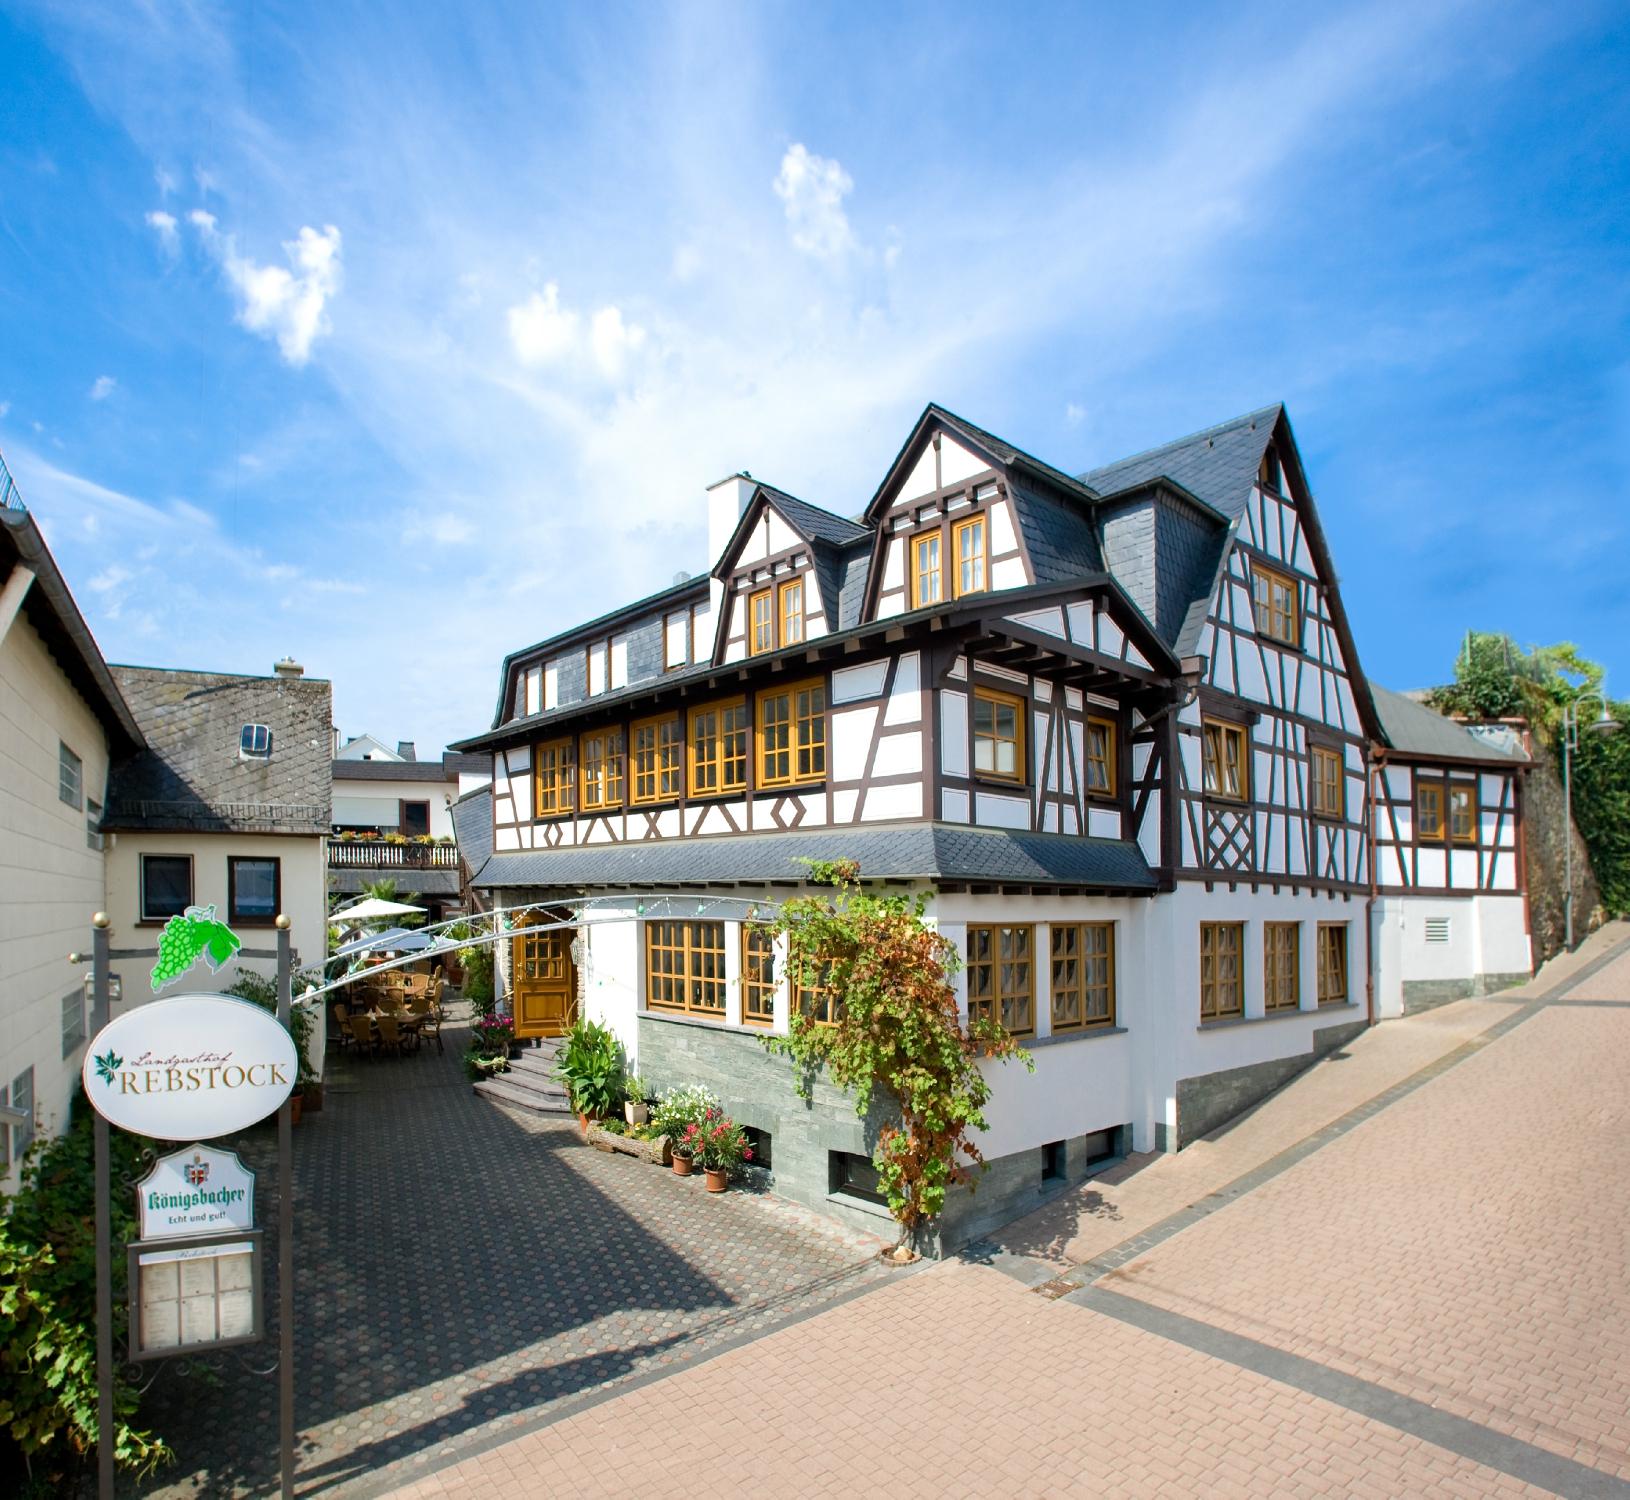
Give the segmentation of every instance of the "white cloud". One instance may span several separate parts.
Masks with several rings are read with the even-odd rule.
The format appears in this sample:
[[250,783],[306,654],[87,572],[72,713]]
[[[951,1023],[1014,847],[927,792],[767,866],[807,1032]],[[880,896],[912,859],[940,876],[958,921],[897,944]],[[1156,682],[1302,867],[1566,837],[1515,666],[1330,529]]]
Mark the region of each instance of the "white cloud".
[[114,377],[107,375],[101,375],[95,380],[88,393],[89,399],[95,402],[103,401],[112,393],[117,386],[117,381]]
[[1066,425],[1072,428],[1079,426],[1085,418],[1086,414],[1085,408],[1073,401],[1066,404],[1064,415]]
[[11,406],[9,401],[0,401],[0,419],[4,419],[10,412]]
[[298,367],[308,362],[314,340],[331,330],[326,305],[339,291],[342,279],[342,237],[337,227],[329,224],[320,231],[305,225],[294,240],[282,244],[292,269],[262,264],[238,253],[234,236],[219,233],[215,216],[201,209],[188,215],[239,297],[238,321],[249,330],[274,338],[285,361]]
[[541,293],[534,292],[523,302],[507,309],[507,325],[511,345],[517,358],[526,366],[589,364],[606,381],[619,382],[647,344],[648,334],[641,325],[626,320],[620,308],[612,304],[598,309],[585,321],[577,311],[561,305],[558,283],[549,282]]
[[158,235],[161,246],[168,255],[175,256],[179,251],[179,237],[176,218],[171,214],[161,209],[148,212],[144,220]]
[[853,180],[837,161],[810,153],[800,142],[787,149],[773,185],[776,195],[782,200],[793,243],[799,250],[818,259],[838,261],[858,247],[843,207],[843,199],[853,188]]
[[608,306],[595,312],[590,323],[590,346],[596,364],[609,379],[619,379],[630,358],[637,354],[646,341],[646,331],[638,325],[626,322],[617,306]]

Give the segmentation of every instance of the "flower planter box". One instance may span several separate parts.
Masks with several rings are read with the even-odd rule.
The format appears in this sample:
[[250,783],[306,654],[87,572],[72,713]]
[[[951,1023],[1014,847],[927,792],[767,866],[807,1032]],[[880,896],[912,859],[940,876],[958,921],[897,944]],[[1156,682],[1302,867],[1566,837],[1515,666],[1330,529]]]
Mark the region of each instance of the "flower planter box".
[[586,1137],[588,1144],[608,1152],[623,1154],[660,1166],[666,1166],[670,1160],[669,1138],[662,1136],[649,1140],[619,1135],[592,1123],[588,1126]]

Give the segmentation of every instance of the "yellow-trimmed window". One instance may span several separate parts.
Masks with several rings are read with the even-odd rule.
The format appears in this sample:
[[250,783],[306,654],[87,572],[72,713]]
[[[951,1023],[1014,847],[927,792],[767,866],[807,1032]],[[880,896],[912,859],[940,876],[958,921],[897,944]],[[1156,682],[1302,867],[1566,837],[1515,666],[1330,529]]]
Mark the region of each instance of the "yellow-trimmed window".
[[1013,695],[978,686],[973,693],[973,768],[977,775],[1019,782],[1024,782],[1026,771],[1024,726],[1025,708],[1023,700]]
[[1244,923],[1201,923],[1200,984],[1200,1013],[1202,1021],[1242,1016],[1244,1011],[1243,944]]
[[775,622],[772,590],[765,589],[749,595],[748,608],[748,649],[750,654],[761,654],[773,650],[775,646]]
[[986,519],[982,514],[957,521],[953,527],[953,549],[956,561],[956,597],[987,590],[987,532]]
[[1299,924],[1294,922],[1266,922],[1264,926],[1264,972],[1265,1010],[1270,1012],[1298,1009],[1300,1001],[1299,977],[1300,971]]
[[550,817],[569,813],[574,809],[575,773],[572,755],[572,742],[567,738],[535,745],[533,753],[534,817]]
[[843,1014],[843,1003],[830,981],[829,973],[823,969],[815,973],[801,967],[796,975],[792,988],[793,1000],[799,1012],[810,1017],[817,1025],[834,1026]]
[[1051,1006],[1052,1032],[1057,1033],[1115,1024],[1114,931],[1113,923],[1056,923],[1050,927]]
[[1249,794],[1249,747],[1248,732],[1244,726],[1206,718],[1202,723],[1203,773],[1204,792],[1209,796],[1230,800],[1246,800]]
[[942,532],[938,529],[917,536],[912,539],[911,595],[913,608],[921,608],[942,602],[944,598],[942,540]]
[[726,987],[724,923],[715,921],[646,920],[647,1000],[648,1009],[698,1015],[718,1020],[724,1015]]
[[774,1023],[775,969],[775,943],[774,930],[765,924],[745,922],[741,926],[741,976],[742,1020],[744,1024],[768,1028]]
[[707,705],[691,711],[689,746],[689,791],[691,796],[711,796],[744,789],[746,785],[748,714],[745,698]]
[[804,640],[804,580],[800,577],[782,583],[778,589],[779,642],[782,647],[798,644]]
[[1114,797],[1116,790],[1116,727],[1112,720],[1090,717],[1086,723],[1085,754],[1086,789],[1089,796]]
[[1444,806],[1444,785],[1442,781],[1418,780],[1416,786],[1416,823],[1415,834],[1417,841],[1442,842],[1445,837]]
[[583,735],[580,742],[579,755],[581,794],[580,807],[584,812],[621,806],[623,800],[624,742],[621,727]]
[[684,744],[680,718],[675,716],[638,721],[632,729],[632,750],[631,801],[636,804],[660,802],[680,796],[683,785],[683,760]]
[[1458,843],[1475,843],[1477,839],[1477,805],[1475,784],[1468,782],[1451,782],[1448,787],[1449,833],[1452,841]]
[[826,775],[826,711],[825,684],[820,681],[813,681],[758,695],[758,786],[767,787],[790,785],[819,780]]
[[1300,627],[1297,583],[1285,574],[1254,560],[1251,565],[1255,627],[1258,634],[1292,646],[1300,646]]
[[1337,751],[1315,745],[1311,751],[1311,810],[1317,817],[1342,818],[1345,813],[1345,781],[1342,755]]
[[1323,1005],[1345,1003],[1348,997],[1348,929],[1346,923],[1320,923],[1317,932],[1317,948],[1318,1004]]
[[967,989],[969,1021],[979,1018],[996,1019],[1011,1035],[1030,1035],[1034,1028],[1033,928],[1027,924],[1011,925],[970,925],[967,930]]

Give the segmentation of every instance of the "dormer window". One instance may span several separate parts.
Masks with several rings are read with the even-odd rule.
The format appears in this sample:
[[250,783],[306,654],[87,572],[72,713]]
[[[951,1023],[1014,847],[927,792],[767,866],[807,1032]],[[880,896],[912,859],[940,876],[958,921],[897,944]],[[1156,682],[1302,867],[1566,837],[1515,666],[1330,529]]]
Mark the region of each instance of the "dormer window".
[[979,515],[956,522],[953,528],[954,548],[956,559],[956,597],[984,591],[987,586],[987,533],[985,516]]
[[773,591],[767,588],[749,596],[749,618],[748,649],[750,654],[761,654],[775,649],[775,622],[773,596]]
[[240,735],[240,757],[244,759],[268,760],[271,752],[271,733],[269,727],[263,724],[251,724],[243,724]]
[[939,528],[912,538],[911,592],[913,609],[923,608],[943,602],[943,577],[942,536]]

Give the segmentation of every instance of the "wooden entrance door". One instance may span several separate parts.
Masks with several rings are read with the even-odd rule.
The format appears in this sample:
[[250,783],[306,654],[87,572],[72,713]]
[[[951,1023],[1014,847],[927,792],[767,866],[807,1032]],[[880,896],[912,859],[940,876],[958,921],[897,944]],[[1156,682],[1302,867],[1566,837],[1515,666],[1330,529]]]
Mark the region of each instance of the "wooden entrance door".
[[576,1013],[576,975],[570,952],[573,930],[556,928],[539,930],[523,928],[512,941],[515,1035],[519,1038],[563,1036],[572,1026]]

